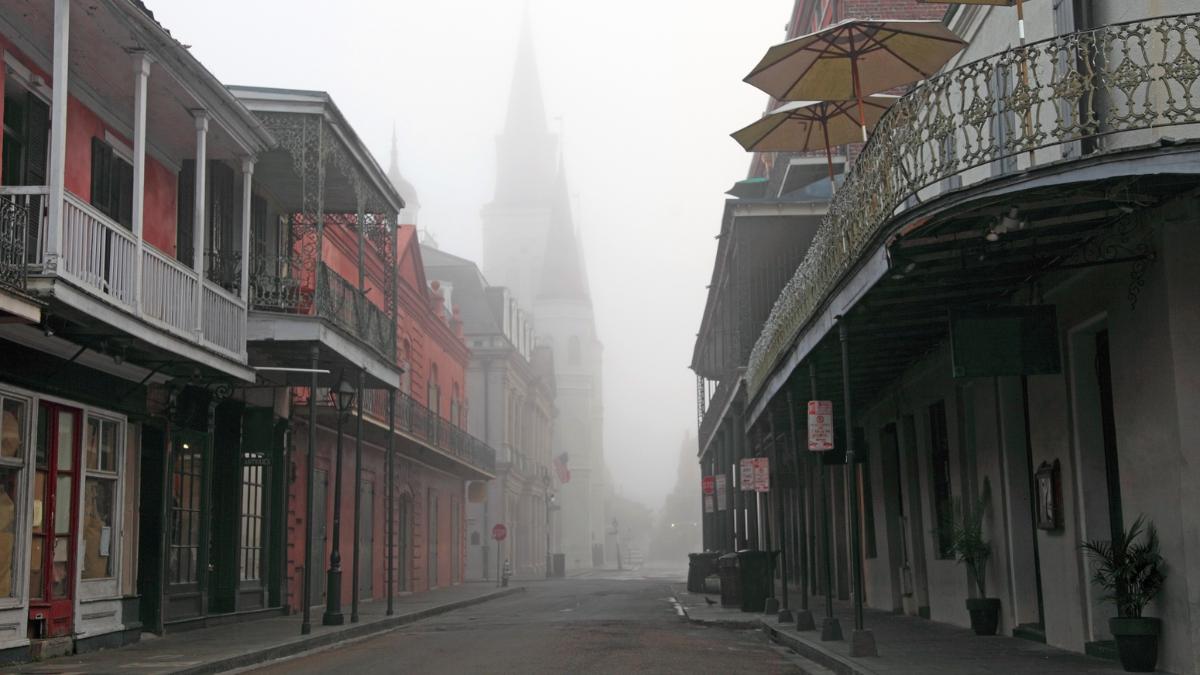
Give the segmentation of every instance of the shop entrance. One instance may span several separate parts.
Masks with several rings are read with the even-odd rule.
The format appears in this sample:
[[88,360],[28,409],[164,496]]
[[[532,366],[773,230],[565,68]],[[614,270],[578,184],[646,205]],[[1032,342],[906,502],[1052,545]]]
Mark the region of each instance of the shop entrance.
[[30,638],[47,638],[72,634],[74,598],[73,594],[76,564],[76,532],[82,411],[44,401],[39,408],[31,540],[30,577],[29,632]]

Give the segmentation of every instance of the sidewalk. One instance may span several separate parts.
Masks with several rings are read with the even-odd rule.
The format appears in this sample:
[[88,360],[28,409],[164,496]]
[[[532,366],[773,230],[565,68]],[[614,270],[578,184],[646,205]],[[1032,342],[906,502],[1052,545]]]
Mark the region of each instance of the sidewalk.
[[386,601],[376,601],[360,604],[360,622],[349,624],[350,607],[345,607],[347,625],[322,627],[320,610],[314,610],[312,632],[308,635],[300,635],[301,615],[281,616],[171,634],[162,637],[146,636],[136,645],[75,656],[66,656],[20,666],[4,672],[49,674],[133,672],[150,675],[162,673],[189,674],[216,673],[257,664],[381,632],[434,615],[523,591],[521,587],[497,589],[494,583],[467,583],[459,586],[399,597],[394,604],[396,613],[386,617]]
[[[809,604],[819,630],[799,633],[793,625],[779,624],[776,618],[719,607],[720,593],[690,594],[680,584],[675,596],[681,612],[692,622],[740,628],[763,628],[773,641],[783,644],[818,666],[812,672],[832,672],[844,675],[976,675],[1006,673],[1067,675],[1124,672],[1119,664],[1013,637],[978,637],[968,629],[919,618],[869,609],[865,610],[864,625],[874,633],[879,657],[850,658],[848,639],[853,626],[852,608],[846,603],[835,603],[835,615],[840,621],[846,641],[821,642],[819,629],[824,611],[824,598],[813,598]],[[713,606],[704,601],[705,596],[715,601]],[[793,609],[798,596],[792,593]]]

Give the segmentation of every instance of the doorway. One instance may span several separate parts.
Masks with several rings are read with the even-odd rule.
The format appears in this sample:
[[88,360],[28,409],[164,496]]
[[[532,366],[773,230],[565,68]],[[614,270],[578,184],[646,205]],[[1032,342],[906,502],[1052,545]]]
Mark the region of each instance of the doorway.
[[406,492],[399,499],[397,510],[397,544],[398,550],[396,556],[397,563],[396,576],[398,590],[402,592],[411,591],[411,569],[412,549],[411,545],[413,508],[411,495]]
[[430,489],[428,493],[428,532],[427,536],[428,548],[428,565],[427,584],[429,589],[437,588],[438,582],[438,504],[436,491]]
[[921,503],[920,474],[917,452],[918,448],[915,416],[907,413],[901,420],[898,466],[900,470],[901,480],[907,489],[903,490],[901,499],[906,501],[905,517],[901,520],[905,527],[906,560],[911,561],[912,571],[912,592],[916,607],[915,615],[925,618],[930,618],[930,608],[925,541],[926,530],[923,520],[923,511]]
[[47,638],[71,635],[73,626],[74,584],[76,564],[76,532],[82,410],[44,402],[39,405],[36,451],[34,497],[31,534],[29,632],[30,638]]

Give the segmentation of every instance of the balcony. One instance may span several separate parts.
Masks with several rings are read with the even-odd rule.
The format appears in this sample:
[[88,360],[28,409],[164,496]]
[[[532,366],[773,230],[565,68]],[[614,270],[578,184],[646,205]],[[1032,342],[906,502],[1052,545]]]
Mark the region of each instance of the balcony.
[[[497,452],[481,440],[476,438],[402,392],[397,392],[395,404],[395,431],[401,436],[414,441],[412,448],[397,447],[403,453],[422,455],[421,449],[433,450],[444,461],[440,462],[448,470],[455,470],[469,478],[486,479],[495,476]],[[388,391],[376,389],[365,391],[363,405],[365,418],[381,429],[387,429],[389,423],[388,408]],[[318,402],[323,406],[332,406],[327,389],[320,389],[318,393]],[[425,460],[438,459],[427,455],[420,457]]]
[[[757,398],[768,380],[779,385],[790,369],[828,333],[836,315],[849,309],[867,287],[882,278],[895,252],[880,249],[907,224],[915,228],[937,213],[940,205],[993,185],[1054,173],[1065,183],[1069,170],[1090,170],[1147,152],[1145,162],[1153,164],[1161,147],[1180,144],[1180,139],[1165,139],[1159,130],[1172,126],[1177,137],[1195,138],[1200,111],[1200,14],[1185,14],[1110,25],[1027,44],[946,71],[916,86],[881,120],[836,196],[805,257],[779,296],[752,351],[747,373],[750,397]],[[1100,225],[1077,221],[1070,230],[1044,231],[1039,248],[1025,257],[1041,265],[1070,257],[1074,248],[1097,238]],[[1136,207],[1104,195],[1088,207],[1112,209]],[[991,251],[974,242],[978,255],[1015,255],[1017,249]],[[858,273],[867,275],[851,284],[847,279]],[[997,288],[975,290],[997,296]],[[974,281],[988,281],[985,275],[976,272]],[[1132,189],[1103,183],[1113,190]]]
[[5,199],[9,210],[23,213],[29,228],[12,229],[4,244],[0,274],[5,282],[34,291],[50,292],[54,280],[61,280],[128,317],[139,319],[176,337],[241,363],[245,363],[246,303],[208,279],[200,279],[196,271],[145,242],[139,242],[127,229],[68,191],[64,197],[60,252],[58,258],[46,255],[49,189],[41,186],[27,187],[0,186],[0,198]]

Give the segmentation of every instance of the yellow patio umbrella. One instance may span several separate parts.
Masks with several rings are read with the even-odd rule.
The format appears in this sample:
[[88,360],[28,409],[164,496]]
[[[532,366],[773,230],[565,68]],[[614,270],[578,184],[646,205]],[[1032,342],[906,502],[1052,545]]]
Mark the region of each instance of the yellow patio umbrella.
[[939,21],[911,20],[871,20],[849,19],[771,47],[744,80],[778,99],[787,101],[808,100],[840,101],[852,99],[858,103],[859,125],[862,142],[867,140],[867,130],[864,94],[875,94],[931,76],[966,44]]
[[[761,152],[809,152],[825,149],[831,187],[834,180],[832,157],[832,147],[859,141],[860,125],[855,113],[857,100],[851,99],[839,101],[799,101],[786,103],[765,114],[761,119],[731,135],[745,150]],[[900,97],[890,95],[873,95],[863,99],[866,125],[872,128]]]

